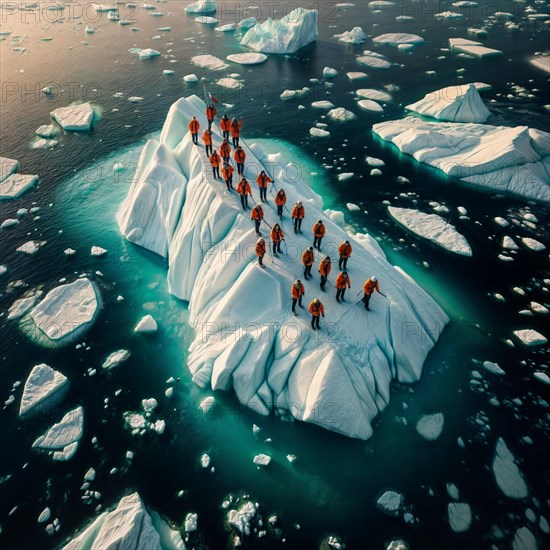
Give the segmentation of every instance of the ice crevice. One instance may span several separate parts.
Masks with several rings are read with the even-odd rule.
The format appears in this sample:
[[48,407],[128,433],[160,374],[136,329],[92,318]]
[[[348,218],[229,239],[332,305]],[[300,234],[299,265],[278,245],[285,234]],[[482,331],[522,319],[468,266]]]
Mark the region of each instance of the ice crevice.
[[[256,235],[248,211],[242,211],[236,193],[228,193],[222,180],[215,180],[203,146],[193,146],[187,127],[192,116],[196,116],[202,128],[207,127],[204,102],[195,95],[178,100],[170,109],[158,142],[152,139],[144,146],[133,182],[116,218],[122,234],[129,240],[168,259],[168,290],[176,297],[189,303],[189,321],[196,335],[189,348],[187,364],[194,382],[202,388],[234,391],[240,402],[265,415],[276,410],[351,437],[366,439],[372,434],[371,421],[388,404],[390,381],[413,382],[419,379],[425,359],[449,320],[439,306],[406,274],[389,264],[376,241],[367,234],[349,235],[323,212],[323,201],[278,153],[267,154],[257,145],[240,141],[247,156],[245,172],[257,199],[256,175],[263,167],[286,192],[289,206],[300,199],[307,209],[303,234],[294,235],[285,212],[282,222],[289,251],[270,261],[270,251],[264,260],[265,270],[258,267],[255,252]],[[336,246],[348,238],[352,243],[351,273],[352,289],[359,289],[366,277],[377,273],[382,291],[392,298],[386,303],[375,293],[370,313],[352,303],[337,304],[333,292],[318,293],[316,277],[306,284],[306,299],[296,318],[290,312],[290,286],[303,273],[299,255],[311,244],[310,228],[317,219],[324,219],[328,234],[325,240]],[[307,305],[317,294],[325,304],[327,322],[318,333],[311,330]],[[271,193],[263,207],[266,221],[271,225],[277,220]],[[217,125],[213,125],[214,149],[218,149],[222,139]]]

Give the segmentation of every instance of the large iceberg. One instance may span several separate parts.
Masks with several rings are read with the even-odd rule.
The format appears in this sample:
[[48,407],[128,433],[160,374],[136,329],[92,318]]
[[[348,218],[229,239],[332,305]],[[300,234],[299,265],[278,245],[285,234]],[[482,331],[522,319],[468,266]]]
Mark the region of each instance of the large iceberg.
[[[189,302],[190,320],[196,336],[189,349],[188,366],[197,385],[215,390],[233,389],[240,401],[264,415],[274,411],[350,436],[365,439],[372,435],[371,420],[388,404],[392,379],[407,383],[418,380],[427,354],[435,344],[448,319],[439,306],[405,273],[389,264],[375,239],[365,234],[348,235],[322,211],[323,201],[298,175],[295,165],[285,163],[280,154],[266,154],[259,146],[243,144],[247,157],[247,174],[251,181],[263,167],[286,192],[290,204],[301,199],[307,206],[309,223],[324,218],[327,230],[327,252],[346,239],[352,240],[352,295],[375,272],[388,299],[375,295],[370,313],[354,303],[338,304],[332,292],[322,295],[326,310],[326,323],[320,332],[311,331],[309,315],[292,316],[288,297],[292,281],[302,273],[300,255],[311,243],[309,235],[287,233],[287,253],[260,270],[253,252],[257,238],[247,212],[243,212],[236,196],[225,191],[225,187],[211,177],[211,168],[203,149],[194,146],[186,127],[193,114],[205,126],[205,103],[195,95],[178,100],[170,109],[159,140],[150,140],[144,146],[129,193],[117,216],[121,232],[130,241],[169,259],[168,288],[173,295]],[[270,202],[263,205],[267,221],[272,224],[277,217]],[[305,284],[308,301],[317,295],[317,281]],[[214,127],[214,147],[218,148],[221,140],[218,129]],[[283,219],[285,230],[289,220]]]
[[239,44],[260,52],[286,54],[293,53],[317,39],[318,31],[318,11],[298,7],[279,20],[267,19],[264,23],[256,25],[248,30]]
[[137,492],[122,498],[115,509],[110,512],[104,512],[100,515],[80,534],[66,545],[63,550],[113,550],[122,549],[126,550],[135,549],[160,550],[185,550],[185,545],[179,532],[172,530],[164,520],[154,512],[149,513]]
[[475,84],[471,83],[466,85],[452,86],[437,90],[428,94],[418,102],[409,105],[405,108],[416,113],[445,121],[471,123],[484,123],[489,118],[490,113],[480,96]]
[[424,121],[416,117],[407,117],[403,119],[383,122],[373,125],[373,131],[384,140],[392,142],[404,153],[410,154],[418,161],[440,169],[447,175],[457,177],[467,182],[504,192],[509,192],[550,203],[550,133],[522,126],[511,127],[475,124]]

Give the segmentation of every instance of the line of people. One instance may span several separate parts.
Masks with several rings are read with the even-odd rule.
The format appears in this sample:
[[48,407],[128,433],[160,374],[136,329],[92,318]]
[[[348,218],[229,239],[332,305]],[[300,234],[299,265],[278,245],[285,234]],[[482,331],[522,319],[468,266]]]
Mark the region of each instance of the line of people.
[[[248,209],[248,196],[252,196],[250,184],[244,176],[245,152],[239,144],[240,132],[244,121],[233,118],[231,122],[225,113],[220,120],[220,127],[223,137],[219,155],[212,147],[212,126],[217,114],[214,104],[210,104],[206,110],[208,128],[204,130],[202,137],[213,171],[214,179],[220,179],[220,166],[222,162],[221,175],[229,192],[233,189],[233,174],[235,170],[230,162],[231,148],[228,141],[231,134],[237,171],[241,178],[236,188],[243,209]],[[284,232],[277,222],[271,227],[264,218],[264,212],[261,204],[256,204],[252,210],[251,216],[258,238],[255,249],[259,266],[265,268],[263,261],[267,250],[265,241],[261,236],[260,228],[262,221],[270,227],[270,237],[272,244],[272,253],[276,258],[281,252],[281,244],[284,240]],[[345,292],[352,287],[347,268],[347,263],[352,253],[352,246],[347,239],[338,248],[340,271],[335,282],[337,303],[345,302]],[[314,247],[320,252],[322,241],[326,234],[326,228],[322,220],[317,220],[312,229],[314,244],[304,251],[301,258],[304,269],[304,277],[307,281],[312,277],[311,270],[315,260]],[[370,310],[369,306],[372,295],[377,292],[386,297],[380,290],[376,276],[370,276],[362,286],[363,296],[358,303],[362,301],[366,310]],[[313,330],[320,329],[320,317],[325,317],[324,305],[318,298],[314,298],[309,305],[308,310],[311,314],[311,326]],[[305,287],[298,278],[291,286],[292,313],[297,316],[296,305],[303,309],[302,298],[305,294]],[[305,217],[305,209],[301,201],[297,201],[290,212],[295,233],[302,233],[302,222]],[[320,275],[320,289],[324,292],[332,266],[330,256],[325,256],[320,262],[318,271]],[[260,193],[260,202],[267,202],[267,189],[270,182],[274,187],[274,182],[263,169],[256,180]],[[281,220],[287,200],[285,191],[279,188],[275,195],[275,204],[277,208],[277,215]],[[198,145],[198,134],[201,126],[194,116],[189,123],[189,130],[194,144]]]

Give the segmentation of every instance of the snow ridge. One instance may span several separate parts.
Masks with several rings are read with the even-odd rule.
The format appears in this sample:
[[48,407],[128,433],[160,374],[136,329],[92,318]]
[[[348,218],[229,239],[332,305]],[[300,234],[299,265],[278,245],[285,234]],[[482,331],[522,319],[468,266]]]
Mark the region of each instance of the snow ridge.
[[[228,195],[222,182],[214,180],[203,148],[194,146],[186,129],[191,116],[196,115],[202,127],[206,126],[204,103],[196,95],[176,101],[167,117],[159,141],[151,140],[144,146],[133,183],[117,217],[122,234],[130,241],[168,258],[168,284],[171,294],[189,302],[190,322],[197,335],[189,350],[188,366],[198,386],[224,390],[233,389],[242,403],[265,415],[275,411],[353,437],[367,439],[372,434],[371,421],[388,402],[391,379],[410,383],[419,379],[425,358],[449,319],[436,303],[405,274],[389,264],[374,238],[360,233],[351,238],[322,212],[322,201],[300,177],[299,167],[285,163],[280,154],[266,154],[258,145],[245,146],[247,178],[252,183],[262,166],[286,192],[289,206],[301,199],[307,209],[304,235],[294,235],[287,216],[282,220],[287,253],[262,270],[257,266],[254,249],[256,238],[248,212],[242,212],[235,194]],[[351,301],[367,276],[377,273],[388,299],[375,295],[368,315],[360,305],[336,303],[333,289],[322,295],[316,278],[306,283],[306,304],[318,294],[326,306],[326,323],[320,333],[309,328],[309,316],[303,312],[296,318],[290,312],[290,285],[302,273],[301,254],[310,244],[310,227],[318,219],[325,220],[327,232],[325,251],[336,260],[335,249],[347,237],[354,247],[350,263]],[[267,222],[272,225],[276,218],[271,194],[263,206]],[[216,127],[213,146],[218,149],[221,139]],[[253,194],[259,197],[254,183]]]

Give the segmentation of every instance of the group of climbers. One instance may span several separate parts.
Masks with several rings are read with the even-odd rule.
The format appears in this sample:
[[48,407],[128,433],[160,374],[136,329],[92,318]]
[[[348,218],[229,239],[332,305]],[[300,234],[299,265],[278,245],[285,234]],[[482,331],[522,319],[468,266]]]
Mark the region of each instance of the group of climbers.
[[[241,178],[236,188],[243,209],[248,209],[248,196],[252,194],[250,185],[244,175],[246,153],[239,144],[240,132],[244,121],[233,118],[231,121],[225,113],[221,118],[220,123],[223,139],[218,152],[213,149],[212,125],[218,113],[213,103],[205,109],[209,127],[203,131],[202,137],[213,171],[214,178],[220,178],[220,169],[228,191],[233,190],[233,174],[235,170],[231,162],[231,147],[228,140],[231,134],[237,173]],[[347,240],[339,244],[338,251],[339,258],[338,265],[340,271],[336,278],[335,285],[337,303],[345,302],[345,291],[352,287],[346,265],[352,253],[352,244]],[[311,270],[315,260],[314,247],[320,252],[322,241],[326,233],[326,227],[321,219],[312,227],[313,239],[313,246],[309,246],[303,253],[301,259],[304,266],[304,277],[307,281],[312,277]],[[255,227],[256,234],[260,237],[257,241],[255,249],[259,265],[265,267],[263,263],[267,248],[265,240],[261,236],[260,228],[262,222],[266,223],[262,206],[257,203],[252,210],[251,217]],[[372,295],[377,292],[385,296],[380,290],[376,276],[370,276],[362,286],[363,296],[360,301],[364,304],[366,310],[370,310],[369,306]],[[314,298],[309,305],[308,310],[311,315],[311,326],[314,330],[320,328],[320,318],[325,316],[324,306],[318,298]],[[302,298],[305,294],[305,288],[301,280],[297,279],[291,286],[292,312],[296,315],[296,305],[303,309]],[[273,256],[277,256],[281,251],[281,243],[285,240],[283,231],[278,222],[271,227],[270,235]],[[302,222],[305,217],[305,209],[301,201],[296,201],[290,214],[292,219],[295,233],[301,233]],[[332,266],[330,257],[326,256],[319,262],[320,288],[324,292]],[[267,185],[275,183],[263,169],[255,180],[259,189],[261,202],[267,201]],[[277,209],[277,215],[281,220],[287,199],[284,189],[278,189],[274,199]],[[198,136],[201,125],[194,116],[189,123],[189,129],[194,144],[198,145]]]

